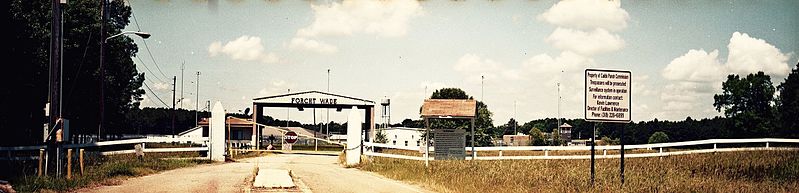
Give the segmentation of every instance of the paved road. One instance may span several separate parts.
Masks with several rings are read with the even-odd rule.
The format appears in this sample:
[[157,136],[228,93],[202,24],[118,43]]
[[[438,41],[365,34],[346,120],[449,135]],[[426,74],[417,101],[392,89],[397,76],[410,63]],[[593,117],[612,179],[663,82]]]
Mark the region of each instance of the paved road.
[[399,192],[430,192],[417,186],[386,178],[370,172],[367,172],[352,168],[344,168],[338,164],[338,156],[332,156],[308,155],[294,154],[280,154],[275,156],[261,157],[257,159],[247,160],[251,162],[257,161],[260,168],[287,169],[291,170],[293,176],[313,192],[355,193],[366,192],[364,193]]
[[77,192],[118,192],[122,193],[131,192],[242,192],[246,189],[249,189],[247,179],[250,178],[255,167],[291,170],[296,182],[300,186],[299,190],[291,191],[352,193],[365,192],[373,193],[386,192],[430,192],[416,186],[385,178],[373,173],[350,168],[344,168],[337,164],[338,156],[287,154],[278,154],[264,157],[246,159],[235,163],[223,163],[198,166],[173,170],[147,176],[128,179],[118,185],[79,190]]

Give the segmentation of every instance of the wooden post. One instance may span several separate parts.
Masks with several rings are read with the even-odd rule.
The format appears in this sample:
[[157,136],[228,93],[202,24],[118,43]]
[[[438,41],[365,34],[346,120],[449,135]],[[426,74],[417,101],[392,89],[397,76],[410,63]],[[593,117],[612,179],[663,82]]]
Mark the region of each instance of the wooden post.
[[66,175],[66,179],[71,179],[71,165],[72,155],[73,149],[67,149],[67,158]]
[[43,172],[43,165],[44,153],[44,149],[40,149],[39,152],[38,173],[37,171],[39,177],[41,177]]
[[84,149],[80,149],[79,152],[79,158],[80,164],[79,162],[80,167],[80,171],[81,175],[84,175]]

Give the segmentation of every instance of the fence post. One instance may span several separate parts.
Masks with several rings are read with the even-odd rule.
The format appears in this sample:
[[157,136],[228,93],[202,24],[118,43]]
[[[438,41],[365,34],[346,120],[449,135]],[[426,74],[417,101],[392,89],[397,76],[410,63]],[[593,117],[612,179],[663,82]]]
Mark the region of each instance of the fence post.
[[66,175],[66,179],[71,179],[72,175],[71,174],[71,165],[72,155],[73,149],[67,149],[67,158]]
[[607,149],[603,149],[603,156],[607,156]]
[[545,156],[549,156],[548,155],[549,150],[547,149],[543,150],[545,151]]
[[499,157],[502,157],[503,155],[503,153],[501,149],[499,151]]
[[42,164],[43,166],[44,153],[44,149],[40,149],[39,152],[39,157],[38,161],[39,159],[38,166],[38,174],[36,174],[40,177],[41,177],[43,172],[42,169],[43,171]]
[[717,148],[717,144],[714,143],[713,145],[713,149],[716,150]]
[[769,142],[766,142],[766,148],[769,148]]
[[659,149],[659,153],[661,154],[662,157],[663,149],[661,146]]
[[79,158],[80,164],[79,162],[80,168],[81,175],[84,175],[84,149],[79,149]]

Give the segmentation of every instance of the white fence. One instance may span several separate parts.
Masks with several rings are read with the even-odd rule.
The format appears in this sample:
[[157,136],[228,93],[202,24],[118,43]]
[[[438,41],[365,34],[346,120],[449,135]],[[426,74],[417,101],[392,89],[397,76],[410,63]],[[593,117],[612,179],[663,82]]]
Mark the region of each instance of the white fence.
[[[773,143],[786,144],[790,144],[794,146],[799,146],[799,139],[765,138],[758,138],[756,139],[713,139],[692,141],[649,144],[627,145],[623,146],[625,150],[653,150],[658,152],[646,153],[625,153],[626,158],[656,157],[676,155],[703,153],[738,151],[769,150],[799,150],[797,147],[772,147]],[[502,160],[525,159],[590,159],[590,154],[591,146],[505,146],[503,147],[474,147],[475,152],[489,152],[491,151],[498,152],[498,156],[479,156],[475,158],[478,160]],[[368,156],[386,157],[403,159],[418,160],[425,160],[424,153],[424,147],[419,148],[415,148],[378,143],[366,142],[363,144],[366,149],[364,154]],[[620,145],[612,145],[610,146],[595,146],[595,151],[601,151],[604,153],[596,155],[596,159],[621,158],[619,154],[608,155],[607,150],[620,150]],[[419,156],[413,156],[382,153],[374,151],[375,147],[405,150],[415,151],[419,151]],[[532,156],[503,156],[503,151],[535,151],[544,152],[544,155]],[[585,151],[586,155],[549,155],[549,151]],[[759,147],[740,147],[718,148],[718,144],[749,144],[749,146],[761,146]],[[712,148],[691,148],[691,146],[709,146],[712,145]],[[465,150],[471,153],[472,147],[466,147]],[[431,153],[435,150],[432,146],[428,148]],[[471,161],[472,157],[467,155],[466,159]],[[436,159],[431,156],[429,160]]]
[[[61,146],[61,148],[66,149],[85,148],[117,145],[155,143],[170,143],[174,142],[181,143],[190,143],[204,145],[201,147],[190,147],[168,148],[146,148],[146,145],[143,145],[143,152],[161,153],[166,152],[200,152],[209,150],[208,145],[209,137],[185,138],[157,137],[146,137],[148,138],[131,139],[108,141],[104,141],[91,143],[75,144],[66,144]],[[6,155],[0,154],[0,160],[37,160],[39,156],[12,156],[12,152],[21,151],[37,151],[40,149],[45,149],[46,145],[39,145],[35,146],[0,147],[0,153],[4,153]],[[131,149],[100,152],[103,155],[110,155],[131,153],[135,153],[135,149],[130,145]],[[209,157],[202,157],[207,159]]]

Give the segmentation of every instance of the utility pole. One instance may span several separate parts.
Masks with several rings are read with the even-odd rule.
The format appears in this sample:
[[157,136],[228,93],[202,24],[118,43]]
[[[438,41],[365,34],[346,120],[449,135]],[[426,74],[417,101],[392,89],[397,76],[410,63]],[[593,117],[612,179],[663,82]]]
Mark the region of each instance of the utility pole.
[[172,125],[171,130],[172,128],[172,134],[174,138],[175,132],[175,92],[176,80],[176,76],[173,76],[173,86],[172,93],[173,91],[172,109]]
[[558,96],[557,101],[557,108],[558,113],[557,124],[557,132],[558,130],[557,138],[560,142],[561,138],[561,113],[561,100],[560,89],[560,82],[561,82],[564,71],[563,66],[561,66],[561,71],[558,82],[557,83],[557,92]]
[[516,114],[517,116],[516,111],[517,113],[516,108],[516,101],[514,101],[514,120],[513,122],[514,126],[513,124],[514,128],[514,134],[515,136],[518,132],[517,131],[517,119]]
[[481,100],[480,98],[481,102],[484,102],[484,75],[481,75]]
[[[287,108],[287,115],[286,124],[287,130],[290,125],[289,126],[290,121],[289,123],[290,117],[290,109],[292,108]],[[290,89],[287,89],[287,93],[291,94],[290,93]]]
[[[328,136],[330,135],[329,128],[329,122],[330,124],[329,117],[329,109],[326,109],[326,121],[325,126],[326,124],[326,129],[325,129]],[[328,68],[327,71],[327,92],[330,93],[330,68]]]
[[101,130],[103,129],[104,117],[104,86],[105,72],[103,67],[105,62],[104,60],[105,46],[106,33],[105,28],[107,18],[109,14],[106,10],[106,4],[107,4],[106,0],[101,0],[101,12],[100,35],[100,40],[99,38],[100,46],[100,60],[99,65],[100,77],[98,77],[99,85],[100,89],[99,106],[100,107],[99,112],[99,120],[97,140],[99,142],[101,139]]
[[196,83],[196,97],[195,104],[196,102],[195,111],[195,127],[199,126],[198,125],[199,119],[198,120],[199,104],[199,79],[200,73],[198,70],[197,74]]
[[[46,104],[48,123],[44,131],[44,134],[51,134],[43,138],[47,145],[47,151],[48,158],[55,148],[56,174],[60,176],[61,168],[61,159],[59,150],[60,148],[57,143],[55,137],[51,137],[57,132],[49,132],[58,126],[58,118],[61,118],[62,112],[62,102],[63,70],[63,12],[60,1],[56,0],[51,1],[52,12],[50,48],[49,75],[49,83],[48,104]],[[47,174],[47,165],[49,158],[44,159],[45,164],[44,173]]]
[[185,99],[183,93],[184,95],[184,77],[185,61],[181,63],[181,96],[179,100],[180,102],[180,108],[183,108],[183,100]]

